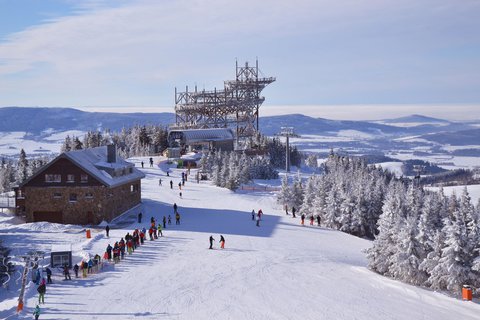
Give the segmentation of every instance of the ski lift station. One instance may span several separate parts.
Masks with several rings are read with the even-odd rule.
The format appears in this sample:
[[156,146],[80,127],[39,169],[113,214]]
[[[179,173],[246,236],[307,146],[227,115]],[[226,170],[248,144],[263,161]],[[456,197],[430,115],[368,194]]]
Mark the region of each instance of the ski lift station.
[[234,144],[235,136],[233,130],[229,128],[212,128],[208,129],[179,129],[171,130],[168,135],[168,142],[170,146],[178,146],[182,150],[189,151],[206,149],[211,150],[215,150],[230,151],[234,150]]

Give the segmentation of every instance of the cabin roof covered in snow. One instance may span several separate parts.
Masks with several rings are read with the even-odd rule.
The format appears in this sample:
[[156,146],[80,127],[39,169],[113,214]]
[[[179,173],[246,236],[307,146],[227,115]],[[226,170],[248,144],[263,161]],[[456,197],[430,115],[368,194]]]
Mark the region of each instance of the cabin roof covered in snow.
[[[108,186],[113,187],[144,178],[145,174],[135,168],[133,163],[128,162],[121,158],[116,156],[115,162],[107,162],[107,146],[98,147],[82,150],[77,150],[64,153],[64,155],[104,184]],[[121,170],[124,169],[128,170],[126,174],[116,176],[112,176],[109,170]]]
[[62,158],[68,159],[103,184],[109,187],[115,187],[121,185],[144,178],[146,174],[135,168],[134,164],[126,161],[116,155],[114,162],[108,162],[107,155],[107,146],[102,146],[100,147],[92,148],[80,150],[76,150],[62,153],[56,158],[23,183],[20,185],[22,186],[26,184],[35,177],[42,173],[46,169],[52,165],[58,160]]

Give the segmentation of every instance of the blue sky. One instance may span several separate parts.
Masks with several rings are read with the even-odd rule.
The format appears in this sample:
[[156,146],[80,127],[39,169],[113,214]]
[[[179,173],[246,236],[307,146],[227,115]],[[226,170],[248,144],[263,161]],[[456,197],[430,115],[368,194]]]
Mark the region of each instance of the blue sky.
[[265,107],[303,105],[313,106],[332,105],[396,106],[407,105],[419,106],[418,113],[422,113],[422,105],[429,105],[434,116],[435,110],[454,111],[452,105],[462,105],[468,112],[456,118],[480,117],[480,10],[480,0],[401,0],[299,0],[295,1],[261,0],[226,1],[222,0],[140,0],[136,1],[112,0],[77,1],[73,0],[0,0],[0,106],[110,106],[135,107],[174,106],[174,87],[222,88],[224,80],[233,79],[235,59],[242,63],[247,60],[253,63],[258,56],[261,71],[267,76],[276,76],[278,80],[263,91],[266,98]]

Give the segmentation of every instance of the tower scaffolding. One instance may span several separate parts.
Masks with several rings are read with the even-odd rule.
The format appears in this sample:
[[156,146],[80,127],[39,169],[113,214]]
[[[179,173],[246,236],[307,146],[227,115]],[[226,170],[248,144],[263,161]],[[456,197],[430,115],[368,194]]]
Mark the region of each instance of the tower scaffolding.
[[256,135],[259,130],[259,108],[266,98],[261,95],[262,90],[268,85],[276,80],[275,77],[259,77],[258,59],[254,67],[250,67],[246,61],[245,66],[239,67],[236,61],[236,75],[235,80],[230,80],[224,81],[224,89],[220,90],[206,91],[207,90],[198,91],[196,85],[193,92],[188,90],[188,85],[184,92],[178,92],[175,87],[175,102],[176,124],[170,127],[173,129],[195,129],[218,128],[232,128],[236,135],[237,142],[241,142]]

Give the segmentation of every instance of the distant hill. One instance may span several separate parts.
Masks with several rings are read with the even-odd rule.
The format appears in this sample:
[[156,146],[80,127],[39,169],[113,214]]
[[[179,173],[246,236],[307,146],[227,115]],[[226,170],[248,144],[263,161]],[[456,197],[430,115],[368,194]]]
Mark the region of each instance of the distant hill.
[[38,134],[47,129],[52,129],[55,131],[78,130],[86,131],[107,128],[115,131],[120,130],[124,127],[129,127],[135,124],[162,124],[166,125],[173,122],[175,117],[173,113],[123,113],[101,112],[87,112],[71,108],[19,107],[6,107],[0,109],[0,131],[6,132],[23,131],[33,134]]
[[434,123],[438,123],[447,124],[451,123],[450,121],[442,119],[415,114],[411,115],[392,119],[381,120],[387,123],[430,123],[430,124]]
[[453,132],[443,132],[439,133],[422,135],[421,138],[442,144],[447,144],[461,146],[476,145],[480,144],[480,129],[472,129],[470,130],[465,130]]

